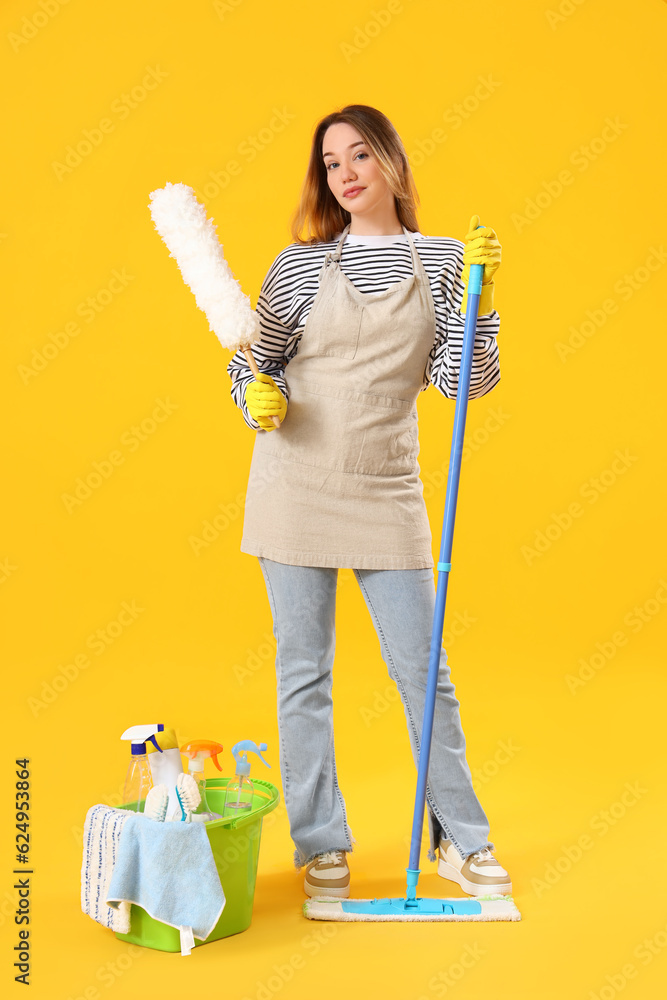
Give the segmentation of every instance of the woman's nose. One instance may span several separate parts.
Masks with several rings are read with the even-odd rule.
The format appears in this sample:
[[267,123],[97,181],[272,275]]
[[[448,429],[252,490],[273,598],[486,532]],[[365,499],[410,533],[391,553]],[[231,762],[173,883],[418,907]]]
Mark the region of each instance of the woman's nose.
[[351,180],[355,180],[357,176],[352,164],[350,163],[343,166],[343,178],[344,184]]

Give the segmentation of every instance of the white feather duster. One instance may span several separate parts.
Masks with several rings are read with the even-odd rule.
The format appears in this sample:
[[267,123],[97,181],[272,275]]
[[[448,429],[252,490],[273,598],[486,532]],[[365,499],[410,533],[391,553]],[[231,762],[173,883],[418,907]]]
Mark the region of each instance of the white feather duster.
[[[197,305],[206,315],[211,330],[216,334],[222,346],[234,352],[239,349],[243,351],[255,378],[259,377],[259,371],[249,346],[260,336],[259,318],[232,273],[226,260],[212,220],[207,218],[204,206],[199,203],[192,188],[182,183],[172,184],[168,182],[165,186],[150,193],[150,211],[156,229],[179,266],[183,278],[194,294]],[[280,419],[275,415],[272,420],[276,427],[280,426]]]
[[234,277],[226,260],[212,220],[207,218],[204,206],[198,201],[192,188],[182,183],[168,184],[150,193],[150,210],[155,227],[177,263],[184,279],[193,292],[198,306],[206,315],[211,330],[215,333],[223,347],[232,351],[249,346],[259,336],[259,322],[249,300]]

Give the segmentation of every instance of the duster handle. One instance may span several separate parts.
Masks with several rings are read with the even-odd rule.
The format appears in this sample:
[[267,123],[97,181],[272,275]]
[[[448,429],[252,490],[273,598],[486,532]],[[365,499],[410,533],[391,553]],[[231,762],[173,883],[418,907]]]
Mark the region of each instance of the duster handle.
[[[259,370],[251,350],[249,346],[248,348],[242,348],[244,354],[254,376],[256,381],[259,375]],[[273,415],[271,419],[277,429],[281,426],[281,422],[277,415]]]

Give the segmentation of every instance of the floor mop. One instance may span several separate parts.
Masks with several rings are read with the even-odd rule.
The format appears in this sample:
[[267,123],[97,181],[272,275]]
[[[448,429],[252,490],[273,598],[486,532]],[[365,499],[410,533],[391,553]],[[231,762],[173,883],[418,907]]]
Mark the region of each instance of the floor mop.
[[451,553],[476,327],[484,266],[474,263],[470,268],[465,324],[448,475],[442,539],[439,560],[435,610],[431,642],[410,851],[406,897],[380,898],[369,900],[346,900],[318,897],[306,901],[303,906],[304,915],[309,919],[335,921],[515,921],[522,918],[511,896],[492,895],[470,898],[417,898],[416,891],[420,871],[419,866],[428,772],[448,580],[451,567]]

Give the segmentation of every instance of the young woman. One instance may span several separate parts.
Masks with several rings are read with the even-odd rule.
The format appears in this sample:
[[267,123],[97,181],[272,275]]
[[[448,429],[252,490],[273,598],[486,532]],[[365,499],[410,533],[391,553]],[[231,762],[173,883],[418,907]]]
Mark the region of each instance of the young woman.
[[[337,568],[352,567],[377,631],[383,656],[403,701],[415,762],[418,757],[435,597],[430,531],[419,473],[416,398],[431,382],[450,400],[456,396],[464,323],[465,287],[472,262],[485,265],[469,398],[482,397],[498,383],[498,314],[493,308],[493,276],[500,262],[500,245],[492,229],[480,228],[475,216],[464,244],[452,238],[424,237],[418,230],[415,188],[403,143],[383,113],[364,105],[352,105],[324,117],[316,127],[307,174],[292,229],[295,241],[278,254],[265,277],[257,304],[262,336],[253,348],[261,374],[256,382],[241,351],[229,363],[233,397],[250,428],[257,429],[246,500],[242,551],[258,557],[266,584],[277,643],[277,676],[281,774],[298,870],[305,865],[305,893],[349,896],[350,874],[346,858],[353,841],[336,772],[331,698]],[[510,878],[491,853],[488,821],[472,787],[457,702],[444,649],[441,658],[427,792],[432,861],[439,849],[439,873],[472,894],[512,892]]]

